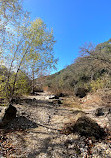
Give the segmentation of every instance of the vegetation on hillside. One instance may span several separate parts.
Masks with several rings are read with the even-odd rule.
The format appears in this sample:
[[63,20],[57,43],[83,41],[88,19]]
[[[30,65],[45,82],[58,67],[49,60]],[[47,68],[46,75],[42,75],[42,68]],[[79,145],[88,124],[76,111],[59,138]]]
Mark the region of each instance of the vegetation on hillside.
[[[49,31],[45,23],[41,19],[37,19],[31,23],[28,12],[23,10],[21,0],[11,0],[9,1],[5,0],[0,2],[0,36],[2,37],[0,40],[1,45],[0,46],[0,61],[1,65],[0,70],[0,97],[5,97],[9,101],[15,96],[19,94],[23,94],[32,91],[33,94],[36,87],[37,83],[36,77],[44,76],[46,70],[56,66],[55,65],[58,61],[54,58],[53,49],[55,42],[53,34],[53,30]],[[99,44],[95,47],[92,46],[92,44],[86,45],[80,48],[81,56],[75,60],[75,62],[64,69],[57,73],[44,78],[45,77],[39,78],[39,85],[46,86],[55,93],[62,93],[71,94],[75,92],[79,89],[79,91],[85,90],[85,92],[94,91],[105,88],[111,88],[111,38],[110,40]],[[42,75],[38,75],[41,73],[42,71]]]
[[111,40],[109,40],[107,41],[99,44],[95,47],[92,46],[92,44],[86,45],[80,48],[81,56],[82,57],[77,58],[74,63],[66,67],[66,68],[55,74],[48,76],[45,83],[49,88],[51,90],[55,93],[64,93],[68,94],[73,93],[79,88],[83,88],[87,90],[87,92],[90,91],[95,91],[99,89],[107,88],[111,88]]

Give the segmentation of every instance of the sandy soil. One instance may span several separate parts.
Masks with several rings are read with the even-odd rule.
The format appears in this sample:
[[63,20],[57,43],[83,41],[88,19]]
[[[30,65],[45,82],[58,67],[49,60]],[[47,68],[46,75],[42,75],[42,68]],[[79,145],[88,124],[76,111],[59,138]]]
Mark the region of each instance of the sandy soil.
[[[52,100],[48,99],[50,96],[50,94],[46,92],[44,93],[40,93],[36,96],[29,96],[25,97],[26,100],[20,104],[13,105],[17,108],[18,113],[17,114],[17,118],[10,123],[5,130],[1,130],[1,157],[14,158],[43,158],[74,158],[78,157],[80,158],[93,157],[91,158],[111,157],[110,148],[111,150],[110,142],[110,138],[108,138],[108,142],[104,141],[96,142],[91,148],[91,153],[89,153],[89,147],[86,141],[90,141],[83,137],[82,137],[77,134],[70,134],[66,135],[61,132],[67,124],[78,119],[78,117],[82,116],[83,112],[89,117],[93,119],[102,127],[110,127],[110,120],[106,115],[98,117],[94,116],[94,112],[100,105],[95,104],[91,104],[91,99],[81,100],[79,106],[65,106],[62,104],[54,104]],[[71,100],[68,97],[67,100]],[[4,142],[3,139],[7,139]]]

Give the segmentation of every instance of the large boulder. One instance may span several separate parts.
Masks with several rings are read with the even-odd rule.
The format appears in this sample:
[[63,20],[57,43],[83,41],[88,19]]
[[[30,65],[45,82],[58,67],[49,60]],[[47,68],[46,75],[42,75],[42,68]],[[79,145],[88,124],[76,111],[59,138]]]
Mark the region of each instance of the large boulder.
[[15,107],[10,104],[5,110],[3,109],[1,110],[0,121],[0,127],[2,127],[6,125],[10,122],[16,117],[16,113],[17,111]]

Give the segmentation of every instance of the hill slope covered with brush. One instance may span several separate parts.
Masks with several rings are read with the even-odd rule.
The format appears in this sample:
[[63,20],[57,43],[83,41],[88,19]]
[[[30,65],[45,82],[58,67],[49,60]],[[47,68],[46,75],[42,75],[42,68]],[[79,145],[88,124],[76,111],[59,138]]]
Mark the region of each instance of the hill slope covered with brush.
[[81,57],[77,58],[75,61],[75,62],[68,66],[64,69],[54,74],[47,77],[45,81],[45,85],[49,87],[49,89],[56,93],[68,93],[66,94],[73,93],[76,89],[80,88],[84,88],[88,90],[86,91],[96,91],[97,89],[110,88],[111,88],[111,39],[107,41],[99,44],[94,48],[91,44],[80,48],[81,54],[82,54]]

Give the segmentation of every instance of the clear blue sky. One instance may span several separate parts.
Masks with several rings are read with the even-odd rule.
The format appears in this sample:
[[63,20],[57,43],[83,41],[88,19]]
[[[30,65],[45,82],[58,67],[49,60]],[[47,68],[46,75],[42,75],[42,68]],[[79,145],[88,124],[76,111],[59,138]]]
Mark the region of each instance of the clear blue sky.
[[24,8],[29,11],[31,16],[31,20],[33,20],[39,17],[40,18],[46,23],[48,28],[53,28],[55,40],[57,41],[54,48],[55,58],[59,58],[58,67],[57,65],[58,71],[62,69],[66,66],[72,63],[76,57],[77,58],[80,54],[79,53],[79,47],[85,43],[86,42],[91,42],[95,44],[97,44],[105,41],[111,38],[111,0],[24,0]]

